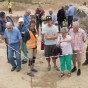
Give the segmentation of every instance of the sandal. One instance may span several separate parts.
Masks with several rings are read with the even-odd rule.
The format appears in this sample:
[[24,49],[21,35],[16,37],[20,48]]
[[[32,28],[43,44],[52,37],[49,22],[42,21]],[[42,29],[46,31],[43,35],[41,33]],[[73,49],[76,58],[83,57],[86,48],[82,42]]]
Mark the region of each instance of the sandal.
[[59,76],[60,78],[64,76],[64,73],[60,73]]
[[71,77],[71,73],[69,73],[68,72],[67,77]]

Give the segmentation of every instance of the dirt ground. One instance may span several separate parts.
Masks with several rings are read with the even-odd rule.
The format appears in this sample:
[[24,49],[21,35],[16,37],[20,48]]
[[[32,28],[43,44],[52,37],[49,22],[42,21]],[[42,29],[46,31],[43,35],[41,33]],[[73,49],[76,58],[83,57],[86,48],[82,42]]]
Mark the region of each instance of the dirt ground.
[[[36,68],[37,70],[38,68],[38,73],[34,73],[35,75],[36,76],[32,78],[32,84],[33,88],[88,88],[88,65],[83,67],[82,65],[82,75],[78,77],[76,74],[77,73],[73,73],[71,77],[69,79],[66,75],[62,78],[59,78],[58,76],[59,72],[57,72],[53,67],[53,63],[52,65],[52,69],[51,71],[47,71],[47,65],[46,60],[45,60],[43,55],[43,51],[40,50],[40,41],[38,47],[38,52],[35,66]],[[30,77],[26,75],[28,71],[28,69],[27,64],[23,65],[22,64],[22,69],[18,74],[16,71],[12,72],[9,70],[11,70],[11,66],[8,62],[7,64],[6,55],[6,48],[5,43],[0,43],[0,60],[1,58],[0,67],[0,88],[31,88],[31,79]],[[59,57],[57,60],[57,65],[59,68],[60,63],[59,65]],[[83,59],[82,63],[85,59],[85,54],[83,54]],[[84,44],[84,51],[86,47],[86,44]],[[39,36],[39,40],[41,39]]]
[[[43,51],[40,50],[40,39],[41,39],[39,36],[38,52],[35,66],[36,68],[37,70],[38,68],[38,73],[34,73],[35,75],[36,76],[32,78],[32,84],[33,88],[88,88],[88,65],[83,67],[82,65],[82,75],[78,77],[76,74],[77,73],[73,73],[71,77],[69,78],[66,76],[62,77],[64,78],[59,78],[58,76],[59,72],[57,72],[53,67],[53,63],[52,65],[52,69],[51,71],[47,71],[47,63],[43,55]],[[14,72],[9,71],[11,70],[11,66],[8,62],[7,64],[6,53],[6,47],[5,43],[0,43],[0,60],[1,58],[0,67],[0,88],[31,88],[31,79],[30,77],[26,75],[28,71],[28,69],[27,64],[23,65],[22,64],[22,69],[18,74],[15,70]],[[21,16],[24,11],[14,11],[14,15],[17,16],[17,15]],[[59,68],[60,63],[59,65],[59,57],[57,60],[57,65]],[[84,62],[85,58],[85,54],[83,54],[83,58],[82,62]],[[87,43],[88,45],[87,41],[84,45],[84,51],[86,47]],[[34,10],[32,10],[32,15],[34,12]],[[78,8],[82,9],[84,8],[80,7]],[[6,14],[8,14],[9,15],[7,11],[6,10]],[[87,8],[86,11],[88,11]],[[23,59],[23,56],[22,57]]]

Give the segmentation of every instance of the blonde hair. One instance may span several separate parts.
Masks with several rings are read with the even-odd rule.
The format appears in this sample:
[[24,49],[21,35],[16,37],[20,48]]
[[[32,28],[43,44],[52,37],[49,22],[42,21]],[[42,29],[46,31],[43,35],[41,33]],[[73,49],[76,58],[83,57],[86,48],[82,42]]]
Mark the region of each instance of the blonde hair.
[[63,27],[62,29],[61,27],[61,33],[68,33],[68,28],[67,27]]

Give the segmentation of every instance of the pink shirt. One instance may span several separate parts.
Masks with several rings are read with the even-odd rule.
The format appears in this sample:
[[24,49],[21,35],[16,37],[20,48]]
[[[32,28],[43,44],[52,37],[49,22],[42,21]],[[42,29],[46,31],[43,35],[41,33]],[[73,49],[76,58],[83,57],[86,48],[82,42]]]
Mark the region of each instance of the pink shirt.
[[78,32],[74,33],[73,29],[74,28],[70,29],[69,34],[71,36],[72,40],[71,45],[72,43],[72,49],[75,50],[82,50],[83,48],[83,44],[86,40],[86,34],[84,30],[79,28]]

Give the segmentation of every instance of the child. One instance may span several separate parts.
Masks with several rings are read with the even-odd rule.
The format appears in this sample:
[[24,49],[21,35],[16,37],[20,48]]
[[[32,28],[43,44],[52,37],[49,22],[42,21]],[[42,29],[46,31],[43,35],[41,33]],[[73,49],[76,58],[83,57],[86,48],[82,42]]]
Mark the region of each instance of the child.
[[30,29],[26,34],[27,43],[26,43],[28,51],[29,64],[28,64],[30,67],[30,72],[26,74],[28,75],[31,76],[33,76],[35,75],[31,72],[34,71],[32,72],[37,72],[36,68],[35,70],[34,67],[35,62],[37,51],[37,36],[38,36],[36,32],[35,25],[35,21],[31,21],[30,24]]

